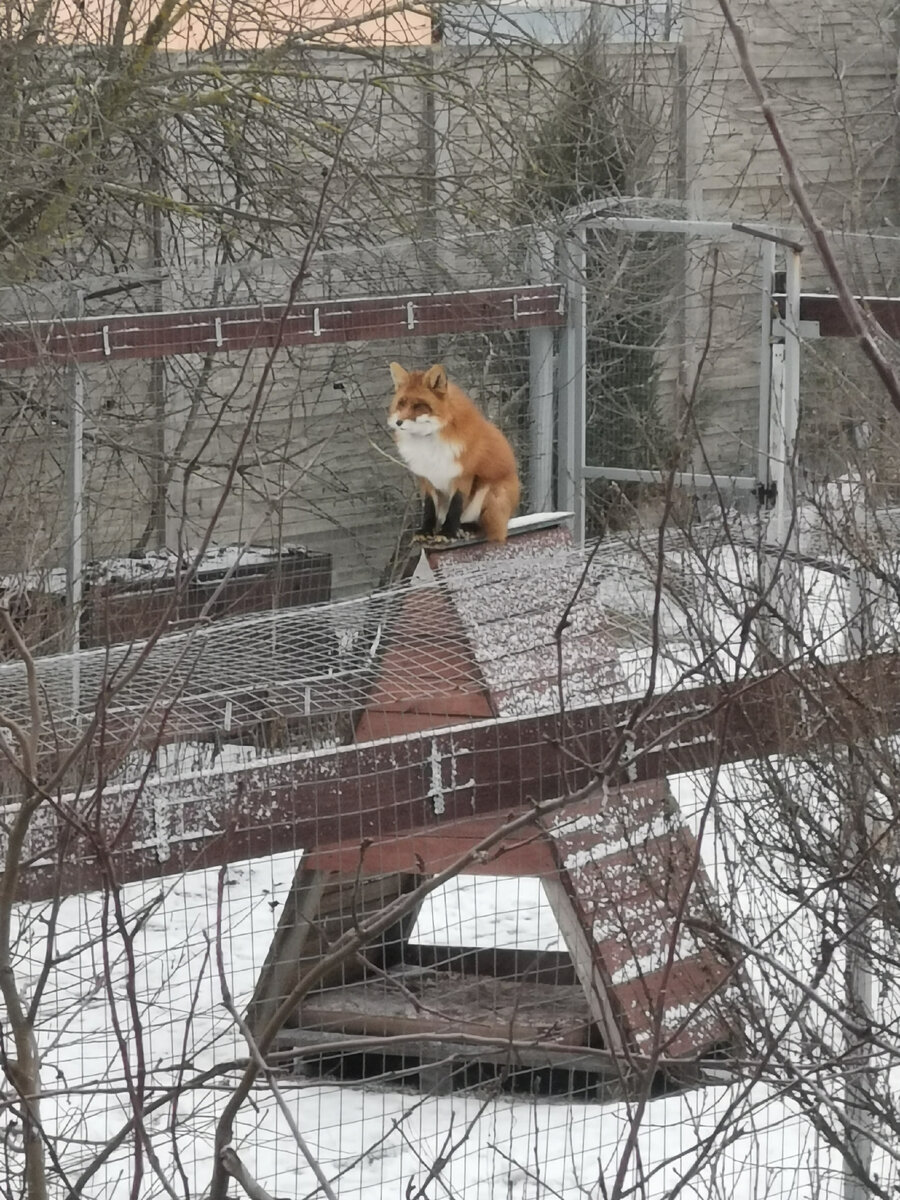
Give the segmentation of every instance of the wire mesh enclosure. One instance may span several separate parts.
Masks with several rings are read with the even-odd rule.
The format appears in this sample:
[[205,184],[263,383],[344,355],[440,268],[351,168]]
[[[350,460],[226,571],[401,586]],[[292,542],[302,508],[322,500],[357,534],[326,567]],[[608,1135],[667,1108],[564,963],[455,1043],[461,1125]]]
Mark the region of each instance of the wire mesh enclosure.
[[[849,326],[834,292],[817,261],[804,263],[804,281],[800,315],[804,323],[801,357],[801,390],[808,398],[799,435],[798,462],[808,490],[820,496],[825,485],[850,473],[871,476],[881,490],[881,498],[895,500],[898,471],[895,438],[891,431],[891,406],[876,375]],[[900,332],[896,300],[900,293],[900,246],[893,236],[847,235],[834,239],[835,256],[854,294],[862,298],[866,317],[878,322],[879,339],[889,353]]]
[[[836,948],[823,971],[817,948],[834,915],[801,903],[779,857],[746,855],[744,846],[814,840],[820,858],[808,886],[827,884],[842,836],[841,805],[856,765],[835,748],[862,744],[859,694],[878,694],[882,723],[866,767],[875,839],[894,827],[891,757],[900,687],[890,613],[866,601],[879,655],[847,663],[861,607],[848,575],[804,565],[799,643],[833,664],[735,676],[735,665],[758,654],[745,608],[759,594],[758,545],[738,545],[730,533],[671,533],[659,561],[656,538],[613,539],[583,551],[553,518],[520,524],[505,547],[434,548],[413,554],[403,582],[365,598],[223,618],[143,643],[103,648],[0,666],[0,702],[9,722],[35,727],[44,801],[30,824],[18,880],[16,970],[46,997],[37,1031],[45,1070],[66,1083],[43,1097],[41,1118],[81,1195],[129,1195],[135,1147],[122,1133],[140,1104],[146,1125],[146,1194],[178,1177],[186,1195],[201,1194],[216,1163],[215,1130],[246,1058],[245,1031],[276,1073],[231,1126],[230,1142],[245,1170],[274,1194],[305,1194],[322,1186],[306,1151],[337,1195],[362,1196],[442,1179],[466,1198],[501,1184],[527,1197],[535,1173],[562,1195],[616,1170],[637,1104],[654,1114],[641,1135],[656,1164],[652,1194],[667,1195],[684,1157],[714,1146],[708,1169],[740,1190],[763,1159],[783,1190],[841,1195],[845,1168],[826,1127],[782,1096],[786,1069],[814,1033],[832,1084],[846,1084],[846,1064],[827,1058],[846,1032],[834,1016],[855,942]],[[799,972],[785,979],[745,948],[763,930]],[[3,772],[7,845],[24,798],[17,773]],[[880,1038],[890,1047],[896,1003],[890,988],[873,1005]],[[889,887],[897,874],[896,856],[879,840],[872,886]],[[797,981],[812,978],[822,999],[792,1025]],[[877,929],[879,962],[890,960],[895,933],[889,917]],[[22,1134],[16,1126],[6,1141],[11,1177],[21,1168]],[[795,789],[811,792],[807,825],[796,828]],[[715,1129],[738,1113],[741,1127],[720,1145]],[[46,961],[46,921],[53,921],[52,956]],[[774,1028],[779,1054],[765,1056]]]
[[[896,6],[882,2],[732,5],[746,53],[721,1],[490,0],[423,7],[307,0],[299,5],[33,4],[6,6],[0,63],[0,1200],[575,1200],[888,1200],[900,1192],[900,645],[900,500],[896,494],[900,264],[896,181]],[[386,427],[394,361],[409,369],[440,362],[514,445],[523,495],[505,542],[417,535],[419,492]],[[463,456],[454,441],[434,456],[451,482]],[[819,220],[797,225],[798,175]],[[762,112],[746,89],[754,64],[769,102]],[[843,276],[817,257],[823,235]]]
[[[882,499],[892,490],[896,468],[884,430],[887,401],[827,275],[798,232],[743,223],[689,221],[677,216],[646,215],[662,206],[646,201],[618,202],[572,212],[572,231],[562,243],[560,262],[570,301],[559,366],[561,498],[576,511],[576,528],[588,531],[658,525],[671,483],[679,503],[668,517],[681,523],[721,519],[723,508],[751,515],[758,503],[779,507],[783,541],[795,492],[822,509],[822,487],[850,473],[881,481]],[[897,333],[897,238],[875,235],[835,235],[836,260],[861,302],[864,318],[888,346]]]
[[[875,1104],[895,1070],[896,991],[866,983],[872,962],[884,975],[896,955],[895,746],[900,693],[893,594],[898,542],[882,413],[837,341],[831,302],[775,271],[775,250],[739,230],[630,227],[628,217],[587,229],[577,249],[525,234],[322,256],[298,279],[294,262],[185,282],[191,308],[116,313],[102,287],[65,315],[51,302],[1,330],[10,418],[5,499],[11,529],[31,505],[48,519],[27,522],[29,545],[10,542],[0,672],[2,848],[17,861],[11,917],[17,977],[39,1001],[35,1035],[47,1088],[40,1121],[72,1191],[104,1199],[134,1194],[227,1195],[219,1175],[260,1181],[269,1194],[358,1196],[449,1187],[468,1199],[500,1186],[512,1197],[615,1186],[669,1195],[688,1157],[703,1188],[722,1178],[739,1193],[763,1161],[785,1194],[843,1195],[854,1152],[888,1180],[897,1164],[876,1138],[896,1114]],[[511,436],[532,502],[581,481],[585,522],[607,538],[583,547],[561,512],[518,518],[505,545],[410,546],[411,486],[384,433],[388,360],[443,362]],[[870,238],[855,249],[862,295],[893,295],[892,246]],[[828,379],[829,406],[787,431],[787,377],[796,367],[800,396]],[[20,1096],[5,1144],[10,1179],[23,1178],[32,1120]],[[794,1086],[798,1062],[843,1097],[822,1116],[817,1092]],[[265,1063],[244,1104],[233,1104],[250,1061]],[[0,1049],[8,1064],[19,1042],[3,1030]],[[857,1020],[878,1031],[878,1060]],[[765,509],[773,478],[783,505]]]
[[387,365],[394,358],[416,367],[443,360],[451,374],[507,430],[527,479],[531,452],[528,329],[561,321],[562,295],[551,286],[531,287],[527,234],[396,241],[384,246],[321,253],[309,262],[278,260],[185,275],[97,281],[71,291],[6,295],[2,378],[4,425],[3,510],[11,532],[0,568],[22,575],[62,566],[74,539],[83,561],[196,548],[214,516],[219,543],[303,544],[313,552],[331,553],[335,594],[354,593],[378,583],[416,492],[395,454],[384,423],[391,388]]
[[770,402],[770,313],[768,309],[777,232],[761,230],[758,238],[741,225],[683,220],[674,207],[659,216],[660,204],[635,201],[573,212],[563,255],[571,281],[572,299],[561,374],[561,422],[568,447],[570,497],[579,527],[598,532],[608,525],[658,524],[667,478],[673,476],[682,498],[678,520],[700,520],[705,506],[717,510],[744,495],[744,503],[767,478],[773,408]]

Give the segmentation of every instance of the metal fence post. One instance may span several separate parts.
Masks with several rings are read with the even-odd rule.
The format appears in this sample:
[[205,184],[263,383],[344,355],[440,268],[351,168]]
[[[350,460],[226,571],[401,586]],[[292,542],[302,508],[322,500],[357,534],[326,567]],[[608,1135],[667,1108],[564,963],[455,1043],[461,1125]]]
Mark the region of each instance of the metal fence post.
[[[84,378],[79,364],[73,363],[68,371],[68,435],[66,473],[66,511],[67,515],[66,534],[66,648],[73,651],[79,648],[79,623],[83,586],[83,454],[84,432]],[[77,318],[83,314],[83,293],[79,291],[75,295],[70,306],[71,315]]]
[[[849,1034],[844,1102],[848,1118],[846,1134],[852,1155],[845,1155],[844,1200],[868,1200],[873,1194],[868,1182],[872,1170],[873,1140],[872,1092],[876,1083],[870,1049]],[[853,870],[847,876],[847,899],[846,1000],[849,1017],[860,1027],[870,1026],[874,1019],[876,1006],[876,982],[872,967],[872,939],[874,927],[871,912],[871,901]],[[849,777],[848,832],[847,843],[854,862],[860,862],[871,853],[874,800],[870,769],[866,770],[863,752],[851,745],[847,750]],[[874,579],[861,565],[851,564],[848,585],[847,653],[849,658],[862,657],[871,651],[871,606],[874,593]],[[867,503],[866,487],[861,481],[860,487]]]
[[759,484],[767,494],[771,481],[771,430],[773,383],[772,368],[773,349],[772,332],[772,297],[775,267],[775,243],[767,241],[760,241],[761,304],[760,370],[759,387],[759,409],[757,443],[758,451],[757,475]]
[[[786,279],[784,369],[780,423],[781,478],[776,501],[776,520],[779,539],[782,545],[787,545],[795,506],[797,438],[799,415],[800,359],[800,312],[801,256],[799,250],[787,248],[786,253]],[[796,525],[794,521],[792,542],[796,540]]]
[[[83,372],[79,364],[75,361],[66,373],[68,388],[68,436],[65,483],[66,505],[66,582],[65,649],[72,654],[71,697],[73,715],[77,716],[80,706],[80,624],[83,594],[84,526],[84,411],[85,393]],[[69,307],[71,316],[77,318],[83,316],[84,292],[77,290]]]
[[[531,510],[536,512],[545,511],[553,506],[554,364],[554,333],[552,329],[540,327],[531,330],[529,336],[530,455],[528,484]],[[529,251],[529,280],[536,284],[551,282],[553,274],[553,241],[548,233],[538,232]]]
[[573,533],[576,544],[583,544],[585,531],[584,498],[584,426],[586,410],[586,329],[584,228],[578,227],[565,239],[560,257],[563,278],[566,288],[567,314],[559,372],[560,389],[557,503],[560,509],[574,512]]
[[796,464],[799,411],[800,359],[800,249],[786,246],[786,289],[783,347],[773,349],[771,361],[773,403],[770,409],[770,421],[768,434],[770,478],[775,488],[775,500],[767,531],[767,562],[763,585],[770,592],[780,614],[777,631],[763,630],[763,644],[780,659],[789,653],[790,630],[800,630],[802,624],[800,576],[796,556],[799,544],[796,516]]

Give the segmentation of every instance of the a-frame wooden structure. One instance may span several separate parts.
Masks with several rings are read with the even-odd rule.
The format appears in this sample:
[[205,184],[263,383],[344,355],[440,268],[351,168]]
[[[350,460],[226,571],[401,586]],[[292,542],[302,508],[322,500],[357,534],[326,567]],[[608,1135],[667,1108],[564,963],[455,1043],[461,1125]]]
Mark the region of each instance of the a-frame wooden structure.
[[[448,1089],[463,1079],[540,1077],[593,1097],[617,1094],[645,1063],[689,1059],[736,1044],[735,967],[721,950],[705,947],[691,929],[712,919],[710,890],[691,837],[663,778],[596,791],[555,815],[530,821],[466,864],[463,872],[502,879],[537,878],[556,919],[564,949],[551,951],[413,944],[410,939],[418,907],[413,905],[350,960],[335,961],[330,949],[398,899],[469,855],[503,823],[497,815],[440,819],[462,781],[434,779],[432,821],[400,834],[315,848],[304,855],[248,1013],[258,1034],[309,972],[316,981],[291,1011],[277,1044],[282,1049],[319,1047],[328,1065],[370,1049],[376,1075],[386,1056],[429,1088]],[[356,730],[365,742],[374,736],[396,737],[496,716],[490,681],[479,676],[454,591],[438,588],[412,589],[383,649],[380,673]],[[559,545],[567,536],[558,526],[514,536],[503,554],[533,554],[537,545]],[[422,557],[438,574],[459,550],[437,551]],[[426,684],[414,630],[429,629]],[[461,552],[470,560],[499,551],[473,545]],[[435,647],[437,629],[443,631],[445,654]],[[417,687],[408,686],[417,663]]]

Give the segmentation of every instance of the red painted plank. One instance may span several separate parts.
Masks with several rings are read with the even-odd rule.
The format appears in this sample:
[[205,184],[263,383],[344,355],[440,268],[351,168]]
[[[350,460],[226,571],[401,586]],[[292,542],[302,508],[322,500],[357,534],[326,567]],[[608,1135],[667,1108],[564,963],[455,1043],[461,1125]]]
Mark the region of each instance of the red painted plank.
[[[187,780],[165,780],[146,786],[133,815],[134,791],[106,789],[103,800],[104,826],[110,834],[128,819],[115,856],[120,882],[299,847],[384,838],[466,817],[503,815],[590,782],[588,769],[570,766],[576,759],[601,764],[635,717],[635,700],[569,711],[562,732],[558,713],[502,721],[486,720],[461,728],[425,732],[400,740],[341,747],[328,754],[303,754]],[[777,672],[722,686],[709,685],[665,695],[644,711],[625,741],[627,752],[613,770],[612,784],[640,781],[735,760],[801,752],[868,740],[900,729],[900,656],[889,654],[854,662]],[[65,893],[98,887],[103,875],[93,849],[74,838],[62,858],[60,880]],[[42,808],[30,853],[55,859],[60,830],[54,809]],[[53,895],[55,869],[41,864],[23,873],[23,896]],[[161,813],[171,813],[172,830],[162,835],[155,827]],[[557,744],[572,750],[564,781]]]
[[[820,337],[851,337],[855,336],[845,315],[839,299],[836,295],[807,293],[800,296],[800,320],[818,322]],[[856,297],[862,307],[883,329],[887,335],[893,338],[900,338],[900,297],[874,297]],[[785,310],[785,296],[775,297],[782,318]]]
[[733,977],[732,966],[705,949],[697,956],[675,962],[669,970],[662,969],[630,984],[617,987],[612,993],[620,1011],[627,1016],[637,1049],[647,1054],[653,1049],[664,1055],[676,1057],[694,1055],[724,1044],[733,1044],[739,1032],[734,1026],[738,1007],[729,1005],[728,989]]
[[645,1052],[655,1040],[658,1049],[669,1054],[694,1053],[734,1039],[727,1012],[727,997],[718,995],[722,983],[728,979],[732,964],[696,940],[688,925],[690,918],[716,919],[706,900],[713,892],[699,859],[696,841],[683,822],[663,779],[594,796],[547,823],[564,884],[590,944],[597,970],[603,980],[622,1029],[636,1048]]
[[555,326],[563,323],[562,289],[554,284],[521,287],[310,301],[294,305],[288,310],[276,305],[243,306],[162,313],[138,313],[105,317],[19,323],[0,327],[0,370],[13,370],[48,362],[95,362],[166,357],[177,354],[199,354],[430,335],[443,332],[470,332]]
[[[442,827],[439,832],[417,831],[402,837],[373,842],[361,853],[361,847],[345,845],[317,850],[303,857],[303,866],[311,869],[350,873],[362,869],[365,875],[391,872],[436,874],[448,868],[497,828],[497,817],[453,821]],[[466,869],[466,874],[483,874],[491,876],[539,876],[556,873],[557,867],[550,843],[542,832],[527,829],[496,846],[487,857],[472,862]]]

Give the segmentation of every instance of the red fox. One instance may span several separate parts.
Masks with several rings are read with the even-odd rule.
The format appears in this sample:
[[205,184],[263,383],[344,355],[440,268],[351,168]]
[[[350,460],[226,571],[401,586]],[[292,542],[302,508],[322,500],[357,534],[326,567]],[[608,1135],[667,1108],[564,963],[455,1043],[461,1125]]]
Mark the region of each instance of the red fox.
[[518,505],[520,490],[514,453],[501,431],[481,414],[469,397],[448,379],[444,366],[434,364],[427,371],[407,371],[394,361],[389,367],[396,390],[389,411],[388,423],[403,460],[416,477],[425,499],[423,523],[417,537],[457,538],[462,527],[480,528],[489,541],[505,542],[510,518]]

